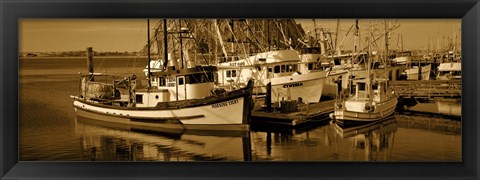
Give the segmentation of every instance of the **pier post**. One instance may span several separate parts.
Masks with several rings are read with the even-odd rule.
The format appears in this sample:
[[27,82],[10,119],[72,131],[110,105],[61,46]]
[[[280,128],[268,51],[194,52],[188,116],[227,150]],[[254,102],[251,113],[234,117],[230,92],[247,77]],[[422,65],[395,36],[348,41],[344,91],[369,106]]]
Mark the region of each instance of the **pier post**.
[[272,112],[271,99],[272,95],[271,97],[271,83],[268,83],[266,86],[266,100],[265,98],[266,110],[268,112]]
[[87,60],[87,66],[89,75],[89,79],[87,80],[91,81],[94,81],[94,77],[93,72],[94,74],[93,56],[93,49],[92,47],[88,47],[86,48]]
[[418,80],[422,80],[422,71],[421,60],[419,60],[418,65]]

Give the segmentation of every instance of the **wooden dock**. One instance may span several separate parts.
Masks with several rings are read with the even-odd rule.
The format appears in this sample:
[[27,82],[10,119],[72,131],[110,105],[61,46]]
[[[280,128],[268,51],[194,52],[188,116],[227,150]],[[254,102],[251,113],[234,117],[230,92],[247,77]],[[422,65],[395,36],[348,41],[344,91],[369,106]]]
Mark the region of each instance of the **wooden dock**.
[[396,81],[392,82],[392,87],[394,88],[395,92],[398,97],[411,98],[411,97],[418,98],[422,98],[445,97],[461,97],[461,80],[416,80],[412,81],[408,80],[409,81]]
[[252,110],[251,121],[252,124],[264,124],[275,125],[288,126],[293,127],[300,126],[309,122],[319,122],[327,120],[330,113],[333,112],[335,100],[329,100],[327,101],[310,104],[303,104],[298,106],[298,111],[289,113],[282,113],[278,110],[274,110],[273,112],[266,112],[262,109],[257,109],[253,111]]

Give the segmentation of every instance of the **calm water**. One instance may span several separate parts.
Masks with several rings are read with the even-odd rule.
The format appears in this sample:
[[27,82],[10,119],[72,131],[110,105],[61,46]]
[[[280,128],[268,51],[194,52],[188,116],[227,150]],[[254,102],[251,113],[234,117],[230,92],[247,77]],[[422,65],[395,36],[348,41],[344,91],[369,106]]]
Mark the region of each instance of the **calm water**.
[[[439,118],[399,115],[374,124],[351,128],[342,128],[334,123],[326,123],[314,125],[308,129],[298,130],[280,129],[265,127],[253,127],[253,130],[245,134],[201,134],[187,131],[147,132],[122,126],[113,126],[75,116],[70,96],[78,93],[79,72],[86,72],[86,60],[82,58],[35,58],[20,60],[20,150],[19,154],[22,161],[91,161],[184,161],[268,161],[461,161],[461,122]],[[95,58],[95,72],[123,73],[136,72],[140,75],[145,63],[145,59],[124,58]],[[447,103],[420,104],[414,108],[457,113],[459,102]]]

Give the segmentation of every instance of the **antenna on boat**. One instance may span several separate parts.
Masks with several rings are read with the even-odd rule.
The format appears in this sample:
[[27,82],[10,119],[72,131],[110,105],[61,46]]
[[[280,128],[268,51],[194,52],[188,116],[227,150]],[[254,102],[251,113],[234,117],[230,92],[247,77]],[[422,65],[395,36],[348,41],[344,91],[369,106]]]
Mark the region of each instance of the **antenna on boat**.
[[147,48],[148,64],[147,62],[148,66],[148,76],[147,74],[148,82],[148,90],[151,86],[151,81],[150,76],[151,78],[150,72],[151,74],[150,69],[151,69],[150,64],[150,60],[151,62],[150,57],[150,22],[148,18],[147,21]]
[[163,29],[164,43],[164,63],[163,67],[166,69],[168,65],[168,42],[167,35],[168,37],[167,26],[167,19],[163,19],[163,23],[164,25]]

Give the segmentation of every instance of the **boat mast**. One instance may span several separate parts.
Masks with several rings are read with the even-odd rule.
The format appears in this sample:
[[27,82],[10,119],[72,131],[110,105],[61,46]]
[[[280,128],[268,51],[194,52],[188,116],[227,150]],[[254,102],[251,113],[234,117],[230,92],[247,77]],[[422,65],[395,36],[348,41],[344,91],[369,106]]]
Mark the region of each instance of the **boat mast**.
[[270,19],[267,19],[267,39],[268,51],[271,51],[270,38]]
[[223,43],[223,41],[219,27],[217,23],[217,19],[214,19],[214,24],[217,34],[220,45],[222,49],[223,54],[225,58],[225,62],[228,58],[228,55],[226,51],[225,47]]
[[388,29],[387,25],[387,21],[385,20],[384,19],[384,23],[385,29],[384,27],[385,35],[385,55],[384,64],[385,68],[386,68],[389,50],[388,51],[388,47],[389,31],[386,29]]
[[317,30],[316,21],[317,20],[313,19],[314,30],[315,36],[315,44],[312,45],[315,46],[316,46],[318,41],[318,38],[319,40],[317,33],[318,35]]
[[354,34],[353,53],[357,52],[357,45],[359,36],[359,32],[358,19],[356,19],[355,22],[355,29]]
[[148,85],[147,89],[149,89],[151,87],[150,70],[151,69],[150,64],[151,59],[150,58],[150,22],[148,18],[147,21],[147,48],[148,64],[147,62],[148,66],[148,76],[147,74],[148,81]]
[[180,31],[179,35],[180,35],[179,39],[180,45],[180,52],[182,64],[182,69],[184,69],[184,61],[183,57],[184,59],[183,55],[184,57],[182,38],[183,38],[182,31],[181,19],[179,19],[179,25]]
[[165,68],[166,71],[168,64],[168,41],[167,37],[168,39],[167,24],[167,19],[163,19],[163,24],[164,24],[163,28],[164,44],[164,63],[163,67]]
[[368,54],[367,61],[367,78],[366,85],[368,98],[369,102],[372,102],[372,86],[371,79],[372,75],[371,68],[372,67],[371,64],[371,42],[370,38],[367,38],[368,47],[368,51],[367,56]]

